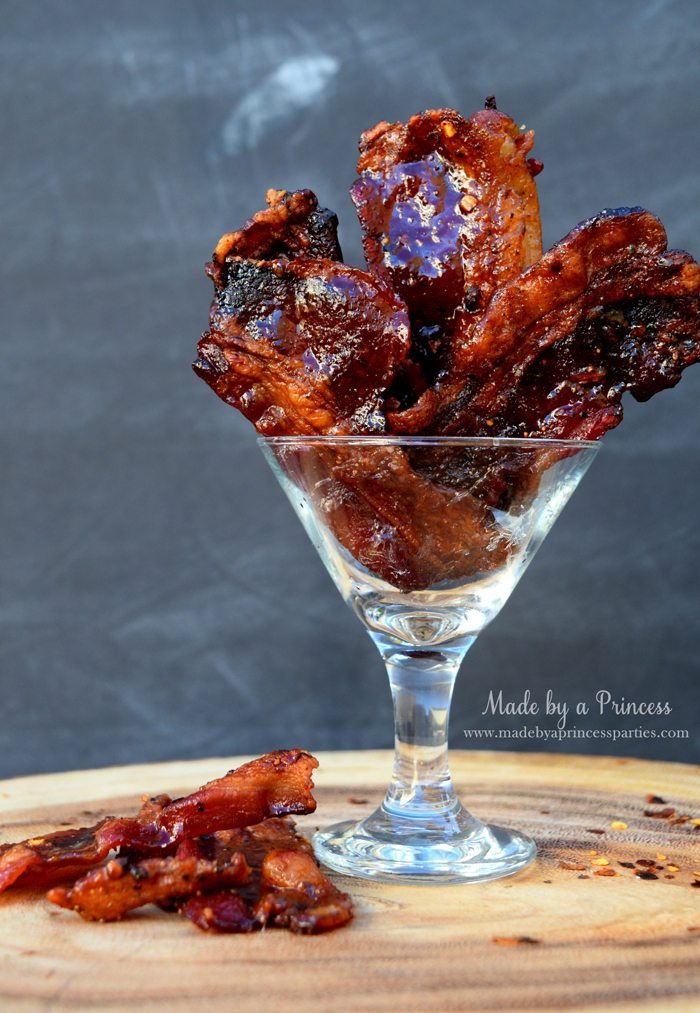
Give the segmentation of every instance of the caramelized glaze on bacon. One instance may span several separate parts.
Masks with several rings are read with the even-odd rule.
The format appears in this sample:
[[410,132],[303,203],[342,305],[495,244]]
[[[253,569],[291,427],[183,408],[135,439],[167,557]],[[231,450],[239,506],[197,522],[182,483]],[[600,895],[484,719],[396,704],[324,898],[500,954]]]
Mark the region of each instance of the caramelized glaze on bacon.
[[266,195],[267,208],[254,214],[241,229],[221,236],[207,270],[217,286],[224,283],[228,258],[256,260],[292,259],[298,255],[342,261],[342,254],[337,236],[338,217],[330,210],[319,208],[315,193],[307,189],[292,192],[270,189]]
[[411,118],[408,123],[380,124],[361,136],[358,166],[360,177],[351,191],[363,229],[365,252],[369,268],[386,279],[404,299],[414,324],[448,326],[456,313],[484,308],[495,290],[537,260],[541,253],[541,237],[536,189],[526,157],[533,144],[534,132],[521,133],[513,120],[496,110],[482,110],[467,120],[451,109],[430,110]]
[[349,895],[338,890],[322,872],[312,855],[299,850],[277,850],[267,854],[262,865],[262,894],[254,909],[256,920],[261,924],[288,928],[301,933],[318,933],[332,930],[346,924],[352,917],[352,902]]
[[246,932],[268,926],[289,928],[293,931],[305,933],[320,933],[340,927],[352,919],[353,910],[350,896],[338,890],[320,870],[308,841],[296,834],[292,821],[268,821],[249,829],[229,835],[230,846],[240,848],[250,869],[247,881],[233,891],[203,892],[188,899],[181,907],[181,912],[203,930],[221,932]]
[[221,853],[214,858],[184,853],[182,844],[174,856],[147,858],[135,861],[124,858],[113,858],[104,865],[87,873],[70,887],[58,886],[49,891],[46,898],[54,904],[77,912],[86,920],[114,921],[122,918],[127,912],[151,903],[158,903],[170,906],[193,894],[204,892],[208,889],[220,889],[244,882],[250,873],[242,852],[220,849]]
[[511,547],[510,537],[498,527],[489,508],[471,493],[468,479],[449,488],[417,473],[403,448],[378,445],[358,455],[352,448],[338,447],[313,455],[314,478],[304,486],[321,483],[324,502],[316,504],[333,533],[356,561],[387,582],[406,591],[423,589],[444,580],[456,579],[490,569],[505,560]]
[[391,382],[410,345],[408,320],[404,306],[383,281],[357,269],[325,260],[299,258],[291,262],[257,262],[235,259],[228,264],[225,285],[217,289],[211,315],[211,330],[202,337],[194,369],[224,400],[238,408],[266,435],[383,431],[385,426],[380,395]]
[[319,765],[314,757],[300,750],[276,751],[248,763],[209,783],[191,795],[172,801],[166,796],[159,796],[146,802],[135,818],[110,817],[89,828],[61,831],[0,848],[0,892],[19,881],[24,885],[39,886],[70,878],[95,866],[116,848],[126,848],[140,856],[162,854],[186,837],[194,837],[220,829],[247,826],[273,816],[314,812],[312,771]]
[[640,401],[679,381],[682,370],[700,357],[698,299],[700,268],[687,254],[667,250],[664,228],[654,216],[640,208],[606,211],[578,226],[525,273],[499,291],[469,340],[455,344],[452,379],[445,389],[434,428],[443,433],[461,433],[596,439],[621,420],[621,396],[629,389]]
[[[351,191],[363,230],[368,273],[339,265],[325,218],[323,259],[318,259],[316,201],[310,191],[271,193],[268,208],[219,243],[211,272],[216,288],[209,333],[201,339],[195,370],[223,398],[240,409],[266,435],[408,434],[596,439],[620,421],[625,391],[640,400],[677,383],[683,369],[700,358],[700,269],[688,254],[669,250],[659,219],[639,208],[605,211],[580,225],[542,256],[535,178],[542,164],[529,157],[534,134],[519,128],[488,99],[485,108],[467,120],[450,109],[430,110],[402,123],[381,122],[361,136],[358,180]],[[538,489],[539,475],[550,459],[544,452],[535,468],[516,450],[487,469],[470,467],[467,450],[461,479],[455,453],[449,463],[395,447],[366,454],[366,468],[353,461],[353,451],[317,454],[328,492],[324,505],[331,530],[355,560],[402,591],[412,591],[500,566],[509,549],[491,508],[507,509],[515,493]],[[475,485],[463,489],[469,470],[483,472]]]
[[[466,120],[450,109],[432,110],[411,118],[408,123],[380,124],[361,136],[358,169],[360,176],[351,191],[364,232],[364,247],[369,268],[390,283],[408,307],[413,333],[412,360],[422,367],[427,381],[432,384],[449,365],[454,330],[471,331],[496,290],[538,259],[541,253],[539,210],[532,168],[526,157],[533,145],[533,131],[521,133],[512,119],[489,107]],[[389,421],[393,432],[416,432],[429,426],[438,403],[432,394],[404,381],[388,395]]]
[[220,932],[248,932],[268,926],[288,928],[296,932],[317,933],[331,930],[347,923],[353,915],[351,898],[338,890],[319,869],[308,841],[296,833],[292,819],[270,819],[248,828],[220,832],[181,842],[173,856],[144,858],[118,857],[89,872],[70,887],[54,887],[46,896],[50,902],[80,914],[85,920],[114,921],[141,907],[154,902],[167,910],[178,910],[201,929]]

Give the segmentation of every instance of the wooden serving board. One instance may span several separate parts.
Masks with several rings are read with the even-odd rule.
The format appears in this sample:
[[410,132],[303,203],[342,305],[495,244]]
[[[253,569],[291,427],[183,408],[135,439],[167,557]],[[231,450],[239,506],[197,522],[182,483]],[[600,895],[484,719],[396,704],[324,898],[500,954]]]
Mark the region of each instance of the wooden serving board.
[[[356,900],[356,918],[349,927],[321,937],[300,937],[279,929],[242,937],[204,934],[182,919],[151,907],[113,924],[86,923],[72,913],[51,907],[40,894],[18,891],[0,896],[0,1010],[99,1010],[276,1011],[284,1008],[314,1013],[569,1009],[700,1010],[700,888],[691,886],[700,872],[700,811],[700,768],[687,765],[568,755],[453,752],[453,773],[466,804],[480,817],[521,828],[537,838],[540,856],[529,869],[515,877],[485,884],[444,887],[395,886],[334,877]],[[0,840],[26,839],[66,824],[89,825],[106,814],[133,812],[143,792],[185,793],[245,759],[228,758],[47,775],[0,782]],[[324,753],[316,776],[318,813],[299,821],[304,831],[344,818],[361,816],[380,800],[391,768],[389,752]],[[688,821],[676,823],[643,815],[648,792],[660,796]],[[656,879],[641,879],[621,864],[639,860],[654,861]],[[616,876],[594,875],[602,869],[613,869]],[[627,829],[612,829],[615,821],[627,823]],[[560,862],[584,866],[567,870]],[[606,857],[610,865],[591,864]]]

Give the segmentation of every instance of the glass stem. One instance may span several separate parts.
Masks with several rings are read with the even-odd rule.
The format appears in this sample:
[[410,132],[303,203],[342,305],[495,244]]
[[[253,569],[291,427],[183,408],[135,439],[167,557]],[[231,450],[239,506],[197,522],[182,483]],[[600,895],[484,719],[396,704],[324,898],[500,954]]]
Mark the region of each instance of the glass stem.
[[[392,782],[387,792],[382,808],[392,816],[414,821],[430,821],[434,830],[436,817],[451,824],[457,816],[464,814],[451,781],[448,760],[448,738],[450,707],[455,680],[464,655],[475,638],[461,641],[458,648],[422,649],[381,645],[380,649],[387,668],[393,699],[395,727],[395,750]],[[455,821],[454,830],[463,829],[463,821],[460,817],[460,827]]]

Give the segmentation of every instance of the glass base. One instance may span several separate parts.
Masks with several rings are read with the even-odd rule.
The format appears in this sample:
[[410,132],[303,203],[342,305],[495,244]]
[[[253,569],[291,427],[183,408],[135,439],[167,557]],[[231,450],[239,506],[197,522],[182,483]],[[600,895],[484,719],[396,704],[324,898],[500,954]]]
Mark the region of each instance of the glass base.
[[534,840],[521,833],[492,825],[484,825],[470,817],[473,827],[467,834],[445,838],[440,833],[426,834],[397,833],[388,828],[385,833],[376,827],[377,815],[387,816],[381,810],[359,823],[346,821],[319,831],[313,837],[314,850],[318,859],[332,869],[343,874],[388,882],[414,883],[440,885],[459,883],[482,882],[512,875],[528,866],[537,855]]

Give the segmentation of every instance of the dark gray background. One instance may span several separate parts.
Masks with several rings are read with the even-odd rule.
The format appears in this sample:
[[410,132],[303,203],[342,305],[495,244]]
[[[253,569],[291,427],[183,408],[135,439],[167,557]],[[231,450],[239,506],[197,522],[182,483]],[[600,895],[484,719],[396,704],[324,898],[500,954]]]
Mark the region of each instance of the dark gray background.
[[[698,117],[700,6],[697,2],[379,3],[367,0],[344,3],[61,2],[10,3],[1,3],[2,205],[1,545],[2,549],[0,771],[4,774],[258,750],[296,743],[312,749],[387,746],[391,741],[389,694],[373,645],[341,602],[257,450],[252,428],[195,378],[188,367],[205,322],[211,286],[201,270],[217,238],[262,205],[265,188],[310,186],[340,214],[346,259],[361,262],[359,233],[347,191],[354,178],[357,135],[381,118],[403,118],[425,107],[450,104],[469,114],[494,92],[501,108],[537,130],[536,154],[547,166],[538,180],[547,245],[583,218],[605,206],[640,203],[662,216],[672,244],[700,255],[700,195]],[[508,606],[471,652],[456,693],[451,742],[461,746],[463,727],[488,727],[481,714],[489,687],[514,696],[528,686],[539,700],[549,686],[573,703],[604,687],[629,700],[670,700],[674,714],[654,721],[578,719],[586,727],[691,728],[691,740],[581,741],[547,748],[697,759],[699,643],[700,366],[679,385],[642,407],[632,404]]]

